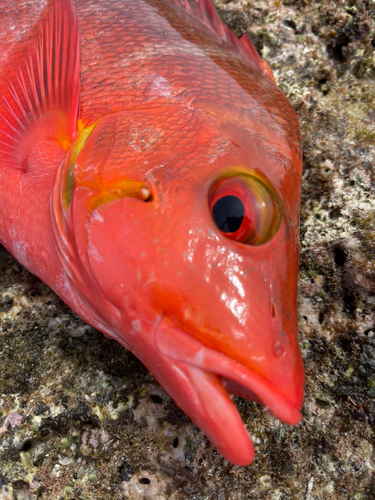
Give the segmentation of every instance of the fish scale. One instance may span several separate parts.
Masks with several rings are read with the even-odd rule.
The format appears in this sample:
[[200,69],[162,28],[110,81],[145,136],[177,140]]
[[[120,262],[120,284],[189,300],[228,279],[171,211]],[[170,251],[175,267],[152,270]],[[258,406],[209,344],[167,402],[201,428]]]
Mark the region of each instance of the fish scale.
[[204,432],[225,458],[239,465],[248,465],[255,456],[251,440],[230,395],[237,395],[259,402],[284,423],[298,424],[303,397],[303,368],[297,340],[296,294],[297,290],[299,209],[302,164],[300,133],[295,112],[275,84],[270,68],[258,55],[247,36],[237,39],[221,21],[209,0],[72,1],[58,0],[27,2],[0,3],[4,30],[0,42],[0,240],[18,260],[52,288],[83,319],[136,354],[179,405]]
[[[240,54],[231,53],[214,43],[204,34],[197,36],[185,22],[174,21],[172,28],[165,19],[159,16],[152,5],[162,6],[163,2],[147,2],[140,0],[136,4],[132,1],[116,2],[101,2],[100,19],[96,16],[97,2],[85,2],[76,6],[83,33],[89,33],[88,40],[82,39],[82,86],[87,90],[81,97],[81,116],[88,121],[94,120],[111,110],[115,111],[127,106],[134,107],[145,104],[143,93],[153,78],[163,76],[179,93],[177,99],[181,102],[187,103],[196,96],[241,103],[250,89],[252,94],[261,93],[264,100],[264,81],[260,86],[259,90],[251,84],[251,90],[246,73],[254,72],[254,68],[244,67]],[[108,78],[111,82],[111,94],[107,95],[105,84]],[[164,9],[170,12],[170,17],[176,17],[171,9]],[[209,55],[217,57],[215,62],[209,59]],[[269,86],[273,95],[274,89],[270,81]],[[202,67],[202,71],[196,72],[197,66]],[[97,24],[90,23],[91,19],[96,20]],[[126,39],[126,31],[131,34]],[[289,113],[289,107],[285,107],[285,111]],[[220,59],[220,66],[216,63]]]

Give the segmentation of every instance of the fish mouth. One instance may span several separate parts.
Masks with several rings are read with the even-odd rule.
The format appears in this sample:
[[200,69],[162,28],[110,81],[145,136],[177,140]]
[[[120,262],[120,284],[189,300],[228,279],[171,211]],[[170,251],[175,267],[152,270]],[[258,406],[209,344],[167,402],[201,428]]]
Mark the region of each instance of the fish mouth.
[[237,395],[260,403],[274,416],[286,424],[295,425],[299,423],[301,419],[299,408],[278,392],[276,388],[262,376],[228,356],[205,345],[172,323],[168,318],[163,317],[155,331],[155,338],[156,346],[160,353],[173,363],[176,374],[189,387],[184,392],[190,396],[186,401],[176,395],[176,391],[171,391],[176,402],[202,430],[225,458],[237,465],[248,465],[254,458],[254,451],[250,436],[229,394]]

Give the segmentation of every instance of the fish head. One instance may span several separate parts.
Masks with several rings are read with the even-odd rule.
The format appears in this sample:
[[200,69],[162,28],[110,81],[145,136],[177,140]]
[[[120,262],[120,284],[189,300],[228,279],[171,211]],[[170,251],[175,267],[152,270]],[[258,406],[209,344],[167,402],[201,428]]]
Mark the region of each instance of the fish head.
[[76,285],[97,316],[102,316],[109,326],[106,331],[135,353],[146,365],[177,403],[207,435],[226,458],[242,466],[253,459],[253,449],[246,430],[229,394],[239,395],[260,402],[285,423],[295,424],[299,422],[303,395],[303,368],[297,340],[296,288],[298,268],[298,216],[300,184],[300,153],[285,127],[267,115],[254,133],[254,121],[240,107],[234,114],[232,106],[215,108],[215,103],[201,100],[190,109],[172,105],[161,110],[122,112],[100,118],[74,160],[74,169],[64,175],[74,177],[74,182],[60,191],[69,198],[65,205],[67,238],[71,241],[70,274],[79,268],[84,269],[83,277],[76,274]]

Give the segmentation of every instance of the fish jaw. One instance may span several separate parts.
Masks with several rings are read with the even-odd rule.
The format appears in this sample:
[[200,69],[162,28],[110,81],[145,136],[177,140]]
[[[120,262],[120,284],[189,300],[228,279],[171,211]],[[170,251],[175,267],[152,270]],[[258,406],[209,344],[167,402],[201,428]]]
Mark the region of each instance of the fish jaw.
[[229,461],[236,465],[247,466],[254,460],[254,450],[250,436],[230,396],[217,375],[204,369],[198,368],[191,364],[174,360],[164,354],[158,349],[159,353],[162,357],[164,362],[162,377],[155,372],[155,364],[150,370],[177,404],[203,432],[223,456]]
[[[255,396],[250,399],[256,399],[264,404],[268,411],[285,423],[292,425],[297,424],[301,418],[299,408],[280,395],[275,387],[256,373],[222,353],[207,347],[175,325],[168,317],[164,316],[156,323],[153,340],[142,338],[150,328],[145,323],[134,342],[133,349],[177,404],[203,432],[225,458],[236,465],[247,466],[254,460],[254,450],[250,436],[226,387],[226,381],[233,381],[246,392]],[[147,349],[141,347],[145,341]]]
[[155,334],[155,338],[157,349],[170,359],[211,373],[234,382],[248,391],[273,414],[282,421],[290,425],[296,425],[301,419],[300,409],[301,405],[300,401],[295,402],[295,396],[290,397],[293,402],[287,400],[284,395],[280,394],[275,386],[260,375],[233,359],[220,352],[205,346],[166,319],[159,324]]
[[177,396],[173,398],[176,402],[192,420],[204,433],[225,459],[236,465],[247,466],[254,460],[255,454],[251,438],[229,394],[225,389],[218,376],[210,372],[195,367],[189,364],[180,362],[174,362],[173,366],[180,372],[181,376],[179,383],[179,393],[184,382],[190,389],[191,396],[180,403]]

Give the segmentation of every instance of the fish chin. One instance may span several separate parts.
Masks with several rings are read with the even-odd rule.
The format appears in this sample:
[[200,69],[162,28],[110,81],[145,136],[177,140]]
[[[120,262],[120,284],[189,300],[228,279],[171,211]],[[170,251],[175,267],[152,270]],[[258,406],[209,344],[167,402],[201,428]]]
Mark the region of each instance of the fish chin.
[[193,395],[188,404],[172,394],[177,403],[203,431],[225,458],[238,465],[247,465],[254,459],[254,452],[250,437],[229,393],[253,400],[265,406],[270,413],[285,423],[295,425],[302,419],[299,409],[277,392],[276,388],[260,375],[224,354],[206,346],[172,323],[169,319],[164,317],[155,330],[155,338],[156,346],[160,353],[171,361],[189,386]]

